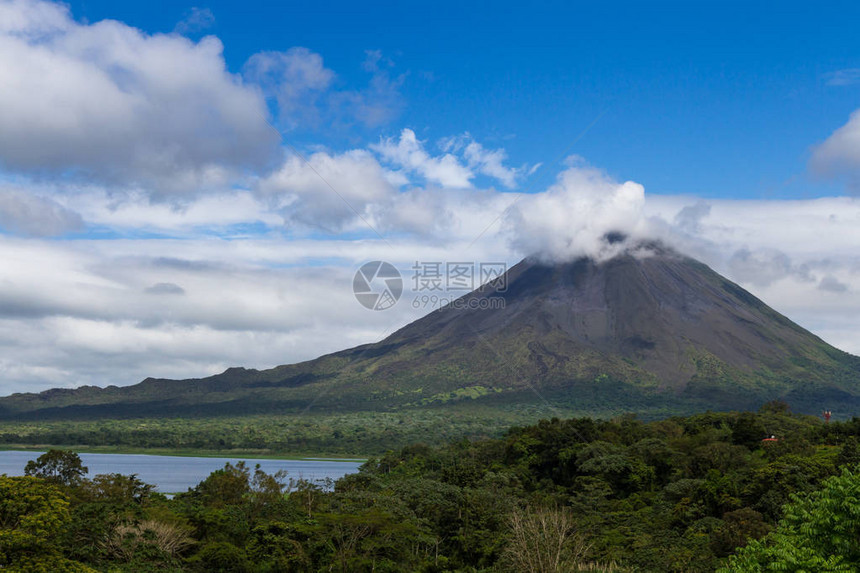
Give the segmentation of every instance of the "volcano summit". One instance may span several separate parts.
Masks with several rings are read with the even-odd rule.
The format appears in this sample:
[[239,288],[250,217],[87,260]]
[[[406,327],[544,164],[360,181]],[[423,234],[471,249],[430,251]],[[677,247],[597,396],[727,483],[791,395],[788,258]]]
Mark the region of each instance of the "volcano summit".
[[586,258],[563,264],[548,264],[528,258],[510,269],[502,282],[489,283],[463,297],[458,304],[438,309],[382,340],[301,363],[261,371],[235,368],[208,378],[178,381],[150,378],[134,386],[45,391],[39,394],[17,394],[0,400],[0,414],[5,418],[55,418],[198,414],[293,413],[312,407],[318,411],[403,411],[418,408],[441,408],[468,404],[500,409],[530,406],[587,414],[634,412],[650,416],[708,410],[753,409],[770,400],[784,399],[796,410],[816,413],[826,408],[847,416],[860,407],[860,359],[834,348],[705,265],[663,246],[651,243],[601,262]]

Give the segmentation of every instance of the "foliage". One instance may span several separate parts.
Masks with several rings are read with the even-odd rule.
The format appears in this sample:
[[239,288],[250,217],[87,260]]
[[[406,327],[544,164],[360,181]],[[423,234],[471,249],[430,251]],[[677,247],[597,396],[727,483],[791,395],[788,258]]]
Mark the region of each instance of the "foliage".
[[29,461],[26,465],[24,471],[25,475],[39,477],[55,483],[67,486],[77,485],[88,472],[88,468],[82,465],[80,457],[72,451],[51,449],[34,460]]
[[196,542],[192,537],[190,528],[171,523],[149,519],[133,524],[119,524],[108,535],[104,541],[104,546],[108,554],[122,561],[129,562],[147,546],[149,551],[164,555],[168,559],[176,558]]
[[[860,473],[854,473],[860,420],[824,424],[815,418],[795,415],[776,402],[755,413],[709,413],[645,422],[628,415],[609,420],[582,418],[545,420],[533,425],[510,428],[501,438],[457,439],[437,447],[418,443],[390,450],[370,460],[356,473],[330,484],[315,484],[241,463],[224,465],[191,489],[169,500],[133,475],[108,474],[60,481],[52,471],[42,477],[0,478],[0,557],[5,570],[74,570],[83,566],[106,572],[380,572],[461,573],[581,571],[687,573],[724,571],[839,571],[860,569],[860,508]],[[765,435],[777,435],[777,442],[762,442]]]
[[[74,444],[162,445],[179,440],[188,448],[306,450],[305,438],[322,439],[313,429],[308,432],[207,432],[198,426],[225,419],[268,417],[274,426],[280,416],[301,427],[309,409],[329,416],[354,415],[355,436],[333,427],[342,436],[334,443],[356,448],[351,453],[402,447],[420,436],[391,425],[377,433],[378,426],[356,423],[381,413],[397,417],[460,416],[459,436],[496,435],[513,409],[531,409],[526,420],[509,423],[533,423],[546,414],[548,402],[566,416],[582,414],[607,417],[631,410],[656,417],[716,409],[752,408],[775,396],[809,412],[838,403],[845,412],[860,406],[860,358],[841,352],[782,316],[748,292],[694,260],[652,243],[652,257],[621,256],[598,264],[579,262],[550,266],[526,259],[511,275],[506,293],[494,292],[492,284],[475,292],[473,301],[489,302],[499,312],[475,314],[474,309],[440,308],[378,342],[322,356],[314,360],[262,370],[235,368],[203,379],[171,380],[150,378],[128,387],[55,389],[36,394],[22,393],[0,398],[0,418],[40,425],[44,422],[75,421],[61,437],[74,437]],[[583,292],[600,297],[617,321],[584,315],[575,321],[558,309],[580,305]],[[174,428],[191,419],[198,425],[193,435],[164,431],[157,421],[167,417]],[[33,443],[31,434],[11,430],[5,443]],[[429,426],[427,436],[439,439],[452,424]],[[761,413],[773,416],[786,415],[784,404],[773,403]],[[467,423],[479,411],[496,424]],[[149,426],[130,436],[123,431],[139,422]],[[747,446],[740,431],[735,445]],[[118,427],[116,417],[129,423]]]
[[841,474],[824,481],[821,489],[805,495],[792,495],[792,502],[784,508],[784,516],[775,530],[766,537],[752,542],[738,552],[721,572],[755,573],[767,571],[804,572],[828,572],[857,571],[860,567],[860,471],[853,472],[846,468]]
[[55,540],[69,522],[68,500],[57,487],[44,480],[33,477],[8,477],[4,475],[0,477],[0,567],[5,571],[14,571],[38,573],[70,572],[87,572],[89,568],[65,558]]
[[295,454],[363,456],[382,453],[433,437],[437,441],[499,437],[510,427],[534,422],[548,411],[544,408],[525,407],[506,409],[449,407],[443,409],[412,410],[394,413],[380,412],[354,412],[338,414],[264,415],[245,416],[154,418],[24,422],[0,421],[0,444],[34,447],[44,444],[73,448],[97,449],[107,446],[106,451],[140,451],[150,453],[159,448],[193,454],[203,452],[234,456],[256,456],[279,453]]
[[509,518],[509,540],[501,560],[502,566],[507,571],[526,573],[562,573],[568,571],[575,571],[587,552],[588,546],[582,534],[576,530],[576,523],[567,509],[537,507],[513,512]]

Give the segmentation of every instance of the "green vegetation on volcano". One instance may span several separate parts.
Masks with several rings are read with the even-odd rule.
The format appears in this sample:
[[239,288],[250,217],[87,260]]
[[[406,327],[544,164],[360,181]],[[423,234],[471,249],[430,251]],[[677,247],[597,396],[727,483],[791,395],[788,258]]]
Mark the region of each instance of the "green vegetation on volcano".
[[46,443],[220,449],[232,447],[293,452],[372,453],[420,439],[497,436],[509,426],[553,416],[611,417],[628,411],[649,419],[707,411],[755,409],[769,400],[783,399],[797,411],[816,414],[826,409],[842,420],[860,411],[860,359],[834,348],[702,264],[658,245],[649,245],[646,254],[624,255],[599,263],[586,259],[552,266],[528,259],[510,269],[502,283],[490,283],[465,296],[472,299],[496,298],[505,304],[441,308],[402,328],[383,341],[268,370],[233,368],[209,378],[185,380],[149,379],[129,387],[57,389],[34,394],[17,394],[0,399],[0,441],[10,444]]

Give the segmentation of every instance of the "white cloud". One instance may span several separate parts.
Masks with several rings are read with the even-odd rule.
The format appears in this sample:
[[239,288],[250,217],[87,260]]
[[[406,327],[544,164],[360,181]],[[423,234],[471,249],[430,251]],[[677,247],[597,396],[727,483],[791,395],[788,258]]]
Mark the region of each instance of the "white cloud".
[[[0,239],[0,257],[5,263],[0,282],[0,369],[4,374],[2,393],[60,385],[134,383],[147,376],[198,376],[218,372],[231,365],[263,367],[299,360],[376,339],[415,316],[408,304],[391,313],[370,313],[355,301],[351,289],[352,275],[359,263],[378,254],[378,246],[363,247],[348,241],[334,243],[257,240],[248,241],[170,240],[55,241]],[[422,250],[404,246],[397,256],[409,261]],[[315,261],[325,257],[340,259],[341,264],[320,266]]]
[[390,138],[383,138],[380,143],[369,146],[375,151],[386,161],[401,167],[409,172],[417,173],[431,183],[438,184],[444,187],[457,188],[471,188],[474,173],[462,164],[454,155],[447,153],[441,156],[431,156],[425,149],[423,142],[419,141],[412,129],[403,129],[398,140]]
[[257,89],[245,85],[226,70],[220,41],[210,35],[196,43],[176,35],[149,35],[119,22],[107,20],[86,25],[73,20],[64,5],[32,0],[0,1],[0,110],[0,167],[23,173],[51,173],[67,177],[72,174],[125,186],[142,185],[161,193],[184,193],[222,186],[243,169],[263,169],[277,154],[278,138],[265,123],[266,105]]
[[212,11],[208,8],[192,7],[186,14],[184,18],[175,26],[174,31],[184,35],[197,33],[210,28],[215,24],[215,17]]
[[516,168],[506,167],[507,154],[504,149],[489,150],[473,139],[468,132],[460,136],[444,138],[440,141],[440,148],[445,152],[461,152],[469,168],[477,173],[496,179],[509,189],[516,187],[517,181],[526,173],[531,174],[539,166]]
[[415,132],[410,129],[402,129],[399,138],[382,138],[378,144],[368,146],[373,150],[386,162],[402,169],[407,173],[416,174],[424,178],[428,183],[450,188],[468,189],[473,187],[473,179],[480,174],[499,181],[507,188],[514,188],[522,176],[533,173],[538,166],[514,168],[504,165],[508,155],[504,149],[489,150],[473,139],[469,133],[451,137],[442,138],[438,143],[443,155],[434,156],[427,151],[425,143],[417,139]]
[[517,170],[504,166],[504,162],[507,158],[505,151],[500,149],[494,150],[488,150],[484,148],[479,143],[472,141],[464,148],[464,155],[469,165],[480,173],[494,178],[502,182],[506,187],[511,188],[515,187],[516,180],[518,175]]
[[349,130],[356,125],[372,128],[384,125],[399,115],[405,105],[400,90],[406,78],[406,74],[392,75],[394,63],[379,51],[367,51],[362,68],[370,74],[368,84],[361,88],[336,85],[337,74],[325,66],[321,55],[303,47],[295,47],[283,52],[266,51],[255,54],[244,65],[243,74],[247,81],[260,85],[266,97],[276,104],[278,124],[290,131],[297,128]]
[[392,196],[389,204],[375,206],[372,210],[373,220],[378,229],[421,237],[432,244],[448,244],[459,241],[471,242],[476,240],[484,229],[493,229],[488,237],[497,242],[495,235],[499,222],[498,217],[511,201],[510,197],[492,190],[477,190],[422,188],[413,188]]
[[50,236],[61,235],[74,231],[82,230],[84,226],[81,216],[77,213],[65,207],[48,197],[42,197],[17,189],[4,189],[0,186],[0,230],[28,236]]
[[337,232],[359,228],[367,224],[361,219],[369,216],[369,206],[374,203],[386,203],[395,192],[397,184],[401,179],[386,171],[368,151],[354,150],[333,156],[325,152],[317,152],[303,159],[291,154],[278,170],[259,182],[258,191],[288,222],[305,228]]
[[695,235],[700,233],[701,229],[701,221],[711,213],[711,205],[704,201],[699,201],[694,204],[685,206],[676,214],[673,220],[676,227],[683,232]]
[[811,161],[811,167],[817,174],[829,177],[838,177],[843,176],[847,178],[851,187],[860,190],[860,140],[860,109],[852,113],[847,124],[839,128],[826,140],[814,149]]
[[31,0],[4,0],[0,5],[0,34],[34,39],[51,34],[62,32],[72,26],[72,21],[68,13],[68,9],[65,5],[48,2],[35,2]]
[[[400,160],[415,168],[395,171],[386,168],[367,150],[354,150],[339,154],[320,151],[304,159],[294,155],[289,157],[277,171],[259,181],[256,191],[273,209],[282,214],[291,230],[301,232],[324,230],[333,233],[363,231],[366,236],[376,239],[376,233],[419,236],[436,240],[446,240],[464,233],[477,233],[475,220],[489,226],[510,199],[493,191],[464,188],[462,184],[468,171],[461,164],[453,177],[447,167],[458,162],[454,156],[431,157],[415,139],[412,131],[407,131],[395,148],[384,143],[379,146],[370,146],[381,156],[401,166]],[[448,185],[423,187],[412,185],[405,173],[421,173],[429,181]]]
[[230,192],[216,193],[181,200],[153,202],[146,193],[137,191],[114,195],[102,188],[88,187],[55,195],[57,201],[69,210],[79,214],[91,227],[112,229],[122,234],[156,233],[174,236],[197,236],[203,233],[229,235],[235,232],[230,228],[260,224],[269,227],[281,225],[284,219],[273,211],[255,195],[249,191],[238,190]]
[[793,276],[799,280],[807,282],[812,281],[808,266],[795,266],[788,255],[781,251],[774,249],[761,248],[753,251],[745,247],[734,252],[728,260],[729,272],[734,279],[745,284],[757,286],[767,286],[788,276]]
[[[860,200],[849,197],[831,197],[811,200],[707,200],[707,213],[696,219],[698,230],[694,236],[679,228],[663,232],[675,245],[751,291],[769,305],[838,347],[860,355],[860,334],[850,328],[850,322],[860,315]],[[702,200],[695,197],[648,195],[644,211],[649,220],[673,221],[688,207],[704,211]]]
[[[231,366],[266,367],[303,360],[377,339],[432,309],[413,308],[408,297],[389,312],[369,312],[353,299],[352,274],[362,262],[383,259],[395,263],[408,278],[414,261],[506,261],[539,252],[552,261],[587,255],[605,259],[624,245],[607,243],[607,234],[618,230],[633,238],[658,237],[699,258],[828,341],[858,354],[860,346],[855,317],[860,313],[860,200],[847,197],[800,201],[735,201],[647,195],[637,182],[617,182],[599,170],[578,163],[563,172],[548,190],[532,194],[502,193],[483,184],[490,180],[512,190],[538,166],[511,167],[504,149],[488,149],[467,133],[441,140],[438,156],[409,128],[368,148],[337,152],[318,147],[304,159],[282,153],[277,136],[265,123],[268,96],[285,127],[382,126],[405,107],[400,90],[406,78],[381,51],[368,50],[363,67],[370,76],[366,87],[343,86],[318,53],[302,48],[253,55],[240,77],[227,72],[220,42],[212,36],[195,42],[177,35],[150,35],[116,21],[76,22],[64,5],[30,0],[0,0],[0,229],[0,393],[86,384],[131,384],[147,376],[184,377],[209,375]],[[821,175],[857,177],[860,172],[860,111],[813,152],[812,166]],[[192,34],[211,24],[211,12],[193,9],[176,31]],[[830,82],[846,82],[848,70]],[[59,241],[44,238],[78,232]],[[367,226],[385,235],[383,242]]]
[[600,260],[613,256],[627,246],[625,241],[615,242],[608,240],[611,233],[620,233],[634,240],[645,236],[646,222],[642,213],[645,201],[644,188],[636,182],[617,183],[598,169],[582,165],[570,167],[560,174],[556,183],[545,192],[532,195],[522,195],[506,214],[506,226],[512,238],[512,247],[524,256],[535,254],[550,261],[568,261],[587,255]]
[[[546,194],[522,195],[484,190],[419,189],[364,196],[366,208],[379,228],[418,230],[410,235],[394,235],[387,244],[375,238],[289,238],[276,234],[259,234],[227,241],[182,227],[182,211],[166,216],[178,239],[133,238],[61,241],[0,237],[0,260],[4,261],[0,290],[0,367],[3,376],[2,393],[86,384],[130,384],[149,376],[184,377],[209,375],[231,366],[266,367],[313,358],[323,353],[374,341],[431,309],[413,309],[411,292],[390,312],[368,312],[355,301],[351,289],[352,274],[363,261],[384,259],[397,264],[409,286],[413,261],[505,261],[512,265],[517,259],[505,243],[507,228],[492,227],[476,245],[468,246],[517,196],[527,216],[550,212],[547,227],[584,221],[591,237],[643,218],[673,222],[683,210],[698,210],[696,242],[683,242],[684,231],[678,230],[679,244],[790,317],[843,349],[860,353],[860,339],[850,323],[860,312],[860,202],[846,197],[808,201],[708,201],[704,209],[699,198],[647,196],[638,216],[629,207],[639,204],[639,186],[618,184],[597,171],[573,167]],[[147,212],[142,203],[121,208],[111,224],[132,230],[160,219],[162,211]],[[190,202],[183,211],[198,223],[232,207],[199,207]],[[328,161],[359,162],[356,173],[367,167],[366,158],[326,155],[313,160],[322,170]],[[287,178],[291,185],[304,181],[307,197],[314,197],[312,178],[297,171]],[[236,219],[258,220],[256,209],[237,206]],[[620,203],[630,216],[616,219],[603,215]],[[731,259],[745,249],[747,261],[760,261],[743,267]],[[599,214],[600,223],[586,221],[586,212]],[[571,241],[583,235],[564,231]],[[279,216],[265,224],[277,227]],[[562,252],[571,255],[570,245],[563,245]]]
[[391,70],[394,66],[394,62],[383,55],[380,50],[368,50],[362,68],[371,74],[370,80],[365,88],[356,90],[346,90],[333,94],[332,105],[340,114],[339,122],[351,123],[356,122],[368,128],[378,127],[386,124],[398,116],[406,105],[400,91],[407,74],[392,75]]
[[[709,212],[698,220],[699,234],[683,247],[695,251],[704,241],[728,257],[740,248],[765,249],[790,253],[793,258],[809,261],[823,258],[846,261],[855,259],[860,241],[860,201],[850,197],[832,197],[809,200],[708,200]],[[688,206],[700,204],[702,200],[695,197],[649,195],[644,210],[646,217],[659,217],[666,221],[671,221]]]
[[303,47],[295,47],[283,52],[261,52],[253,55],[244,66],[243,74],[249,80],[261,86],[267,96],[275,99],[278,105],[278,118],[280,123],[289,129],[293,129],[302,123],[317,124],[320,119],[320,113],[317,108],[320,98],[330,87],[335,77],[334,72],[325,67],[322,56]]

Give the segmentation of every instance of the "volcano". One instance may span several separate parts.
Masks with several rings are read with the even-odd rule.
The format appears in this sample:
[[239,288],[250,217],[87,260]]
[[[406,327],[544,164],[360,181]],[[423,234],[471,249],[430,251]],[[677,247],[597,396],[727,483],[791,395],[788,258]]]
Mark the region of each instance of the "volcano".
[[753,409],[770,400],[783,399],[797,411],[818,412],[826,408],[850,415],[860,406],[860,359],[835,348],[766,305],[750,293],[699,262],[658,244],[648,244],[601,262],[586,258],[563,264],[548,264],[534,258],[521,261],[500,278],[408,325],[382,341],[331,354],[310,361],[259,371],[235,367],[209,378],[178,381],[150,378],[134,386],[45,391],[39,394],[18,394],[0,400],[0,416],[7,418],[100,417],[197,414],[294,413],[313,408],[319,411],[398,411],[467,403],[499,408],[536,404],[578,413],[634,412],[652,416],[708,410]]

